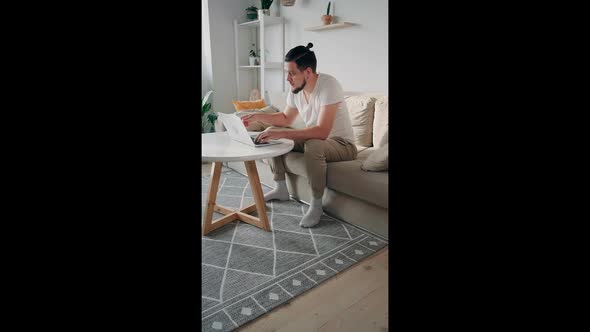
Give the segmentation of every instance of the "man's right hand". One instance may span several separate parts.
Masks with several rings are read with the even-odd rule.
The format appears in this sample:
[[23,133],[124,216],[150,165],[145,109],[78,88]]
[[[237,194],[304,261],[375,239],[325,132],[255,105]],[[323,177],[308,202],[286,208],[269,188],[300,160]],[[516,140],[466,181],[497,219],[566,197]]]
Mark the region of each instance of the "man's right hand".
[[249,123],[257,121],[258,114],[248,114],[250,115],[246,115],[242,117],[241,118],[241,119],[243,123],[246,128],[249,126]]

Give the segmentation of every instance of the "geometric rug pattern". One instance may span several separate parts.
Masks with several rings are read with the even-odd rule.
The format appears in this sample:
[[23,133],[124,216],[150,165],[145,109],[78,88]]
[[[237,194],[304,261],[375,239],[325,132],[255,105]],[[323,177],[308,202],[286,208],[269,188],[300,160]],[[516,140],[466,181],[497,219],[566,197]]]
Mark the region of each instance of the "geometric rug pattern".
[[[312,228],[301,228],[298,224],[308,207],[303,203],[291,200],[267,202],[267,212],[272,231],[268,232],[238,220],[228,224],[202,237],[202,331],[230,331],[269,312],[350,267],[388,245],[387,241],[349,224],[323,214],[319,224]],[[247,177],[223,166],[217,199],[219,205],[237,209],[252,205],[254,201]],[[204,214],[209,184],[209,176],[202,176],[202,210]],[[214,212],[213,220],[223,215]],[[263,193],[272,189],[263,185]]]

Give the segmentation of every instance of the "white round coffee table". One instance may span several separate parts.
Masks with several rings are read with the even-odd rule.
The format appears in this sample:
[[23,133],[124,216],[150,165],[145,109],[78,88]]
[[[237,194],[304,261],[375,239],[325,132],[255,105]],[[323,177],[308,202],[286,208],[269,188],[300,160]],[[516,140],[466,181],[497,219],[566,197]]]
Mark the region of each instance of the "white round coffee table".
[[[208,161],[213,162],[203,228],[203,236],[237,219],[270,232],[270,225],[268,219],[262,190],[256,166],[255,160],[276,157],[290,152],[293,148],[294,141],[286,139],[279,139],[284,143],[265,147],[255,147],[231,140],[227,132],[212,133],[202,134],[202,161]],[[222,162],[244,161],[255,203],[240,210],[235,210],[215,204],[219,184]],[[212,221],[214,211],[225,215],[225,216]],[[258,218],[247,214],[254,211],[258,212]]]

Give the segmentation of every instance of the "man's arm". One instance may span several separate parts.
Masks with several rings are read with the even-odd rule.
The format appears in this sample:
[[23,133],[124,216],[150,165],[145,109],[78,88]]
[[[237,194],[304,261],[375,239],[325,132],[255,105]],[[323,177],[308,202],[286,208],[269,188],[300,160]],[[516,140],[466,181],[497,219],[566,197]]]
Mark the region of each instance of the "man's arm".
[[250,122],[259,121],[278,127],[287,127],[291,125],[299,114],[298,109],[287,106],[284,111],[273,114],[257,114],[247,115],[241,118],[246,128]]
[[290,130],[286,130],[274,129],[263,132],[257,137],[257,141],[264,142],[271,139],[285,138],[295,140],[319,139],[324,140],[328,138],[333,126],[336,113],[339,110],[339,103],[327,105],[322,107],[318,119],[318,125],[311,127],[302,129]]

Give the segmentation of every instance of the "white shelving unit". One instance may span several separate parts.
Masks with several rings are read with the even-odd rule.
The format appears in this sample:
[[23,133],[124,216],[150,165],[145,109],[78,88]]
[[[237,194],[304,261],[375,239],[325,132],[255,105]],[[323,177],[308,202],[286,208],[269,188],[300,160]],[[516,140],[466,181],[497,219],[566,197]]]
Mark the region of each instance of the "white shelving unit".
[[[265,79],[265,72],[268,70],[274,70],[281,69],[282,85],[283,92],[285,89],[285,80],[282,62],[268,62],[266,57],[265,46],[266,41],[265,34],[265,27],[273,25],[280,25],[280,46],[281,54],[285,55],[284,36],[284,18],[267,16],[263,14],[262,10],[258,10],[258,20],[241,23],[234,19],[234,36],[235,58],[237,86],[236,96],[240,95],[240,72],[244,70],[259,70],[258,88],[261,94],[261,98],[264,98],[266,94]],[[253,29],[257,35],[259,43],[257,46],[261,50],[260,59],[261,64],[256,66],[251,66],[246,63],[240,63],[239,55],[245,52],[247,54],[248,50],[239,47],[239,33],[240,29]]]

